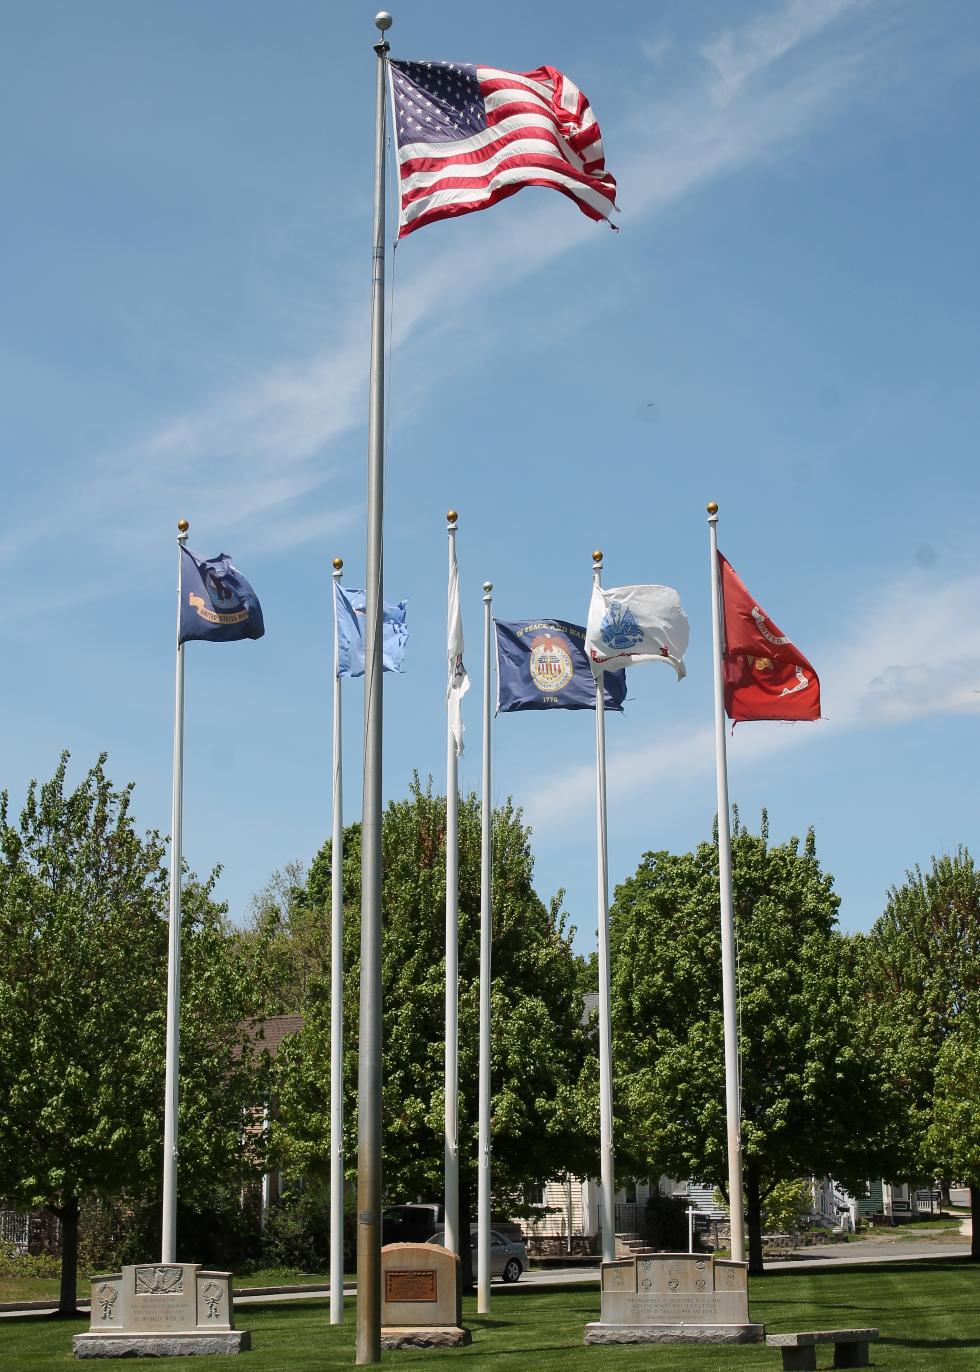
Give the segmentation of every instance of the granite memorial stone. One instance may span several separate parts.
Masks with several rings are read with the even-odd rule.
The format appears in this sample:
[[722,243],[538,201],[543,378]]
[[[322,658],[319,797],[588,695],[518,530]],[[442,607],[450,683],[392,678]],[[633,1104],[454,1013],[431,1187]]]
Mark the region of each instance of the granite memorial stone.
[[195,1354],[237,1353],[250,1348],[249,1332],[234,1330],[231,1273],[205,1270],[197,1263],[127,1265],[118,1273],[94,1277],[91,1284],[91,1314],[89,1331],[73,1338],[75,1357],[150,1356],[183,1356]]
[[383,1246],[381,1253],[382,1306],[381,1315],[381,1348],[461,1346],[470,1342],[470,1333],[461,1325],[461,1293],[458,1257],[437,1244],[396,1243]]
[[748,1320],[747,1264],[721,1260],[702,1254],[681,1254],[644,1255],[601,1263],[601,1319],[586,1326],[585,1339],[586,1344],[676,1342],[740,1343],[761,1341],[765,1328]]

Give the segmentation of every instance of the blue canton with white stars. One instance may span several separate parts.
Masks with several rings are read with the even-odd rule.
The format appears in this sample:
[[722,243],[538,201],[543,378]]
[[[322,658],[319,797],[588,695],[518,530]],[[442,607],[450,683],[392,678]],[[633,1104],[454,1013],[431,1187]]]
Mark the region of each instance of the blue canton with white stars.
[[398,139],[400,145],[416,142],[451,142],[466,139],[485,130],[487,126],[484,102],[480,92],[476,65],[441,62],[391,61],[391,68]]

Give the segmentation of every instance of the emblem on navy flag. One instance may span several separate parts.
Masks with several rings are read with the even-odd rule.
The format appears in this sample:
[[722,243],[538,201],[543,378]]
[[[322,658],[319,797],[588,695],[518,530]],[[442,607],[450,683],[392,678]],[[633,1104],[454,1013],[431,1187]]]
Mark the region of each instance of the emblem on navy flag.
[[570,682],[575,671],[566,641],[560,636],[547,634],[532,639],[529,660],[529,668],[532,681],[538,690],[550,694],[560,690]]

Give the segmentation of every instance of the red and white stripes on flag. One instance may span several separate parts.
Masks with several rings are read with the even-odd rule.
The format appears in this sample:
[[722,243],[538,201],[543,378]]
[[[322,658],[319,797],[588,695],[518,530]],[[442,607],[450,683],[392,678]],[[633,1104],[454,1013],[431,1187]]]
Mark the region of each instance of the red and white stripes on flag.
[[570,79],[547,65],[527,74],[457,63],[391,61],[390,66],[400,185],[399,238],[423,225],[487,207],[529,185],[549,186],[570,197],[589,218],[609,220],[615,205],[616,180],[606,171],[600,130],[586,98]]

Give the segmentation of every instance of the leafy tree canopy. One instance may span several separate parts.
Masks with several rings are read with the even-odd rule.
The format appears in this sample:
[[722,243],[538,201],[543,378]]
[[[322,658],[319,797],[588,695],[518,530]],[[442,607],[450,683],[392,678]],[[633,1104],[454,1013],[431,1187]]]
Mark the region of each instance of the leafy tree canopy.
[[[867,993],[864,1022],[867,1051],[883,1062],[894,1098],[900,1104],[902,1125],[891,1153],[892,1175],[961,1177],[973,1187],[974,1202],[980,1203],[980,1107],[976,1090],[978,999],[980,995],[980,875],[968,850],[961,846],[955,853],[933,858],[928,873],[918,867],[907,873],[906,881],[889,892],[886,909],[863,942],[863,978]],[[980,1257],[980,1235],[973,1233],[973,1257]]]
[[[168,893],[163,840],[154,832],[139,836],[130,811],[132,786],[116,791],[106,775],[104,755],[73,792],[66,789],[67,753],[49,782],[31,785],[19,821],[11,820],[6,792],[0,798],[0,1194],[21,1205],[48,1205],[62,1220],[65,1235],[62,1303],[74,1308],[74,1260],[80,1198],[129,1194],[142,1197],[159,1187],[162,1161]],[[179,1188],[182,1200],[204,1197],[217,1180],[249,1168],[249,1147],[243,1137],[246,1109],[263,1098],[257,1061],[237,1027],[255,1007],[255,965],[232,936],[208,885],[189,879],[184,889]]]
[[[856,1181],[865,1172],[875,1132],[882,1127],[882,1096],[871,1065],[862,1059],[855,1039],[857,999],[853,943],[836,930],[838,899],[817,858],[814,835],[771,846],[764,813],[760,835],[742,828],[735,811],[732,839],[742,1085],[742,1140],[751,1262],[761,1267],[761,1204],[777,1183],[827,1171]],[[703,842],[692,854],[647,853],[635,875],[618,888],[611,918],[615,1092],[619,1169],[637,1175],[693,1177],[727,1190],[727,1166],[717,842]]]
[[[583,1169],[588,1152],[576,1106],[575,1086],[584,1050],[576,962],[559,896],[547,907],[534,892],[529,832],[510,802],[493,813],[492,828],[493,965],[492,972],[492,1132],[494,1193],[500,1200],[517,1192],[525,1181],[545,1179],[564,1169]],[[390,804],[383,817],[382,964],[384,1033],[383,1129],[384,1185],[388,1199],[441,1196],[443,1181],[446,802],[415,778],[408,799]],[[306,1002],[306,1026],[280,1053],[280,1119],[274,1136],[288,1163],[306,1175],[329,1175],[329,968],[327,964]],[[475,1180],[477,1152],[480,869],[480,805],[471,794],[459,804],[459,1005],[460,1159],[463,1190]],[[345,1135],[349,1174],[355,1159],[360,879],[359,827],[345,832]],[[328,927],[332,854],[329,842],[312,863],[305,897]]]

